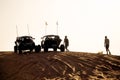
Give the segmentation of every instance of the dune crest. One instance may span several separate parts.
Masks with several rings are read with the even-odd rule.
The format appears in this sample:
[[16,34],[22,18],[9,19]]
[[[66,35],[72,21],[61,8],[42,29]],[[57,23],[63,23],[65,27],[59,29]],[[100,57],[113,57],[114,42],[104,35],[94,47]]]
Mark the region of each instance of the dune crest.
[[107,55],[103,54],[92,53],[74,52],[51,52],[43,53],[45,52],[38,53],[24,54],[20,55],[12,53],[13,52],[10,52],[6,53],[0,53],[0,79],[3,80],[49,80],[47,79],[52,80],[95,80],[99,79],[112,80],[119,80],[120,78],[120,57],[118,56]]

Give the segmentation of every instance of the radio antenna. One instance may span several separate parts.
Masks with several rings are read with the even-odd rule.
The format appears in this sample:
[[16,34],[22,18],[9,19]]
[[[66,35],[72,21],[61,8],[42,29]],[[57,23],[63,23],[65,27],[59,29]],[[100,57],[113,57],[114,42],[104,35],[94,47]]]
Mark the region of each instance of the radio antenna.
[[56,30],[57,28],[57,36],[58,34],[58,25],[59,25],[57,20],[56,24],[57,26]]
[[16,32],[18,38],[18,28],[16,24]]
[[30,37],[29,26],[29,25],[27,23],[28,34]]
[[45,25],[45,36],[47,33],[47,28],[48,24],[46,20]]

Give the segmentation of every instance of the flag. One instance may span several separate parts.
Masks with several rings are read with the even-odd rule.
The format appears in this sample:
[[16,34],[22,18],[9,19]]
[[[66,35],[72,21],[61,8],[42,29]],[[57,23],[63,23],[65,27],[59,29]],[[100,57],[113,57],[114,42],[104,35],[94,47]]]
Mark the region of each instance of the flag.
[[58,25],[58,21],[57,20],[56,25]]
[[46,27],[48,24],[46,21],[45,23]]

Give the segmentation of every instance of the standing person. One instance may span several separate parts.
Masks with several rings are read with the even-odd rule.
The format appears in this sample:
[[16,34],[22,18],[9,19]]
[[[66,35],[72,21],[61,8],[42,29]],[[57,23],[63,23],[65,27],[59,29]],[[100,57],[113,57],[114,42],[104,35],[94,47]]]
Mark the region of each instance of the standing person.
[[66,51],[70,51],[68,49],[69,44],[69,40],[68,40],[67,36],[65,36],[64,41]]
[[106,53],[111,55],[111,53],[109,49],[109,46],[110,42],[108,38],[106,37],[108,36],[105,36],[104,45],[106,49]]

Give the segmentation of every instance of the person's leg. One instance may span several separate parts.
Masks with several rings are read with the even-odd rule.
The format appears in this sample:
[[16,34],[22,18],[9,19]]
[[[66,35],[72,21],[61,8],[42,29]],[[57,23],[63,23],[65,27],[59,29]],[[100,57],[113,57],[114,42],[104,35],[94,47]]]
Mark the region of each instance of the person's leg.
[[108,54],[111,55],[111,53],[109,49],[109,45],[107,45]]
[[110,56],[111,54],[111,53],[109,49],[108,50]]
[[68,51],[69,51],[67,46],[66,49]]
[[106,45],[106,52],[108,56],[108,45]]
[[67,52],[67,46],[65,44],[65,49]]
[[106,50],[107,56],[108,54],[108,50]]

